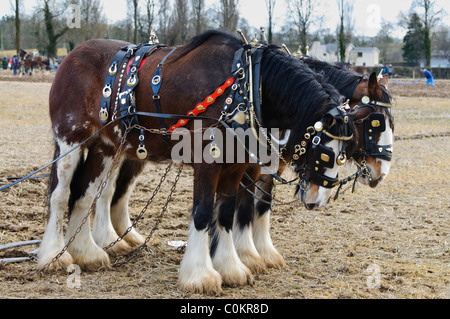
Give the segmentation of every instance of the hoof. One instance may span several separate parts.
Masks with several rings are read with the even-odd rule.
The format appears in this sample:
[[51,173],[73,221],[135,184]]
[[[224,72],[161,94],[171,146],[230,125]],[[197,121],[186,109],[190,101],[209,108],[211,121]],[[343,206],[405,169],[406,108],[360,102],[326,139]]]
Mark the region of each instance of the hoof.
[[241,253],[238,252],[239,257],[242,263],[254,274],[264,274],[268,271],[266,267],[266,264],[262,258],[259,254]]
[[285,268],[286,264],[283,257],[281,255],[275,248],[270,249],[264,250],[260,252],[262,258],[266,266],[266,267],[270,268],[281,269]]
[[73,263],[78,265],[82,270],[87,271],[97,271],[101,269],[107,269],[111,268],[110,260],[108,255],[103,249],[99,248],[94,249],[90,249],[92,250],[87,252],[74,251],[70,251],[73,258]]
[[178,285],[181,290],[192,293],[199,294],[203,294],[215,296],[222,294],[222,279],[219,273],[213,269],[204,271],[196,271],[189,273],[181,268],[180,270],[179,279]]
[[74,264],[74,262],[72,256],[67,251],[63,253],[60,257],[53,262],[52,263],[53,258],[57,256],[60,252],[60,251],[56,252],[52,253],[54,254],[47,254],[47,256],[40,256],[38,253],[38,269],[42,269],[46,271],[49,270],[49,271],[56,270],[66,270],[69,265]]

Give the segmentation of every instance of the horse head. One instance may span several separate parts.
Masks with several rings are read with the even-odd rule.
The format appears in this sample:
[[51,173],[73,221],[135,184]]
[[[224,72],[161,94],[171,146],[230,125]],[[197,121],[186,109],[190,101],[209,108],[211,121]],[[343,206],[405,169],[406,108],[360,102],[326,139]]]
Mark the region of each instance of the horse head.
[[263,106],[267,106],[263,109],[263,120],[271,127],[278,127],[282,130],[290,130],[290,135],[286,147],[286,160],[290,160],[293,168],[300,181],[297,191],[300,198],[305,205],[309,209],[325,206],[330,201],[333,188],[339,185],[338,172],[339,166],[345,164],[347,157],[351,156],[355,147],[354,136],[355,128],[353,122],[344,109],[343,98],[337,90],[331,85],[323,82],[322,77],[315,73],[305,65],[294,58],[280,51],[276,52],[269,49],[263,58],[262,69]]
[[357,149],[354,156],[355,161],[364,171],[360,179],[361,183],[374,187],[384,180],[390,171],[393,147],[394,118],[391,112],[392,100],[387,87],[387,78],[378,79],[376,73],[372,73],[368,79],[364,79],[358,86],[356,90],[350,106],[352,110],[348,115],[356,122],[357,130],[359,135]]

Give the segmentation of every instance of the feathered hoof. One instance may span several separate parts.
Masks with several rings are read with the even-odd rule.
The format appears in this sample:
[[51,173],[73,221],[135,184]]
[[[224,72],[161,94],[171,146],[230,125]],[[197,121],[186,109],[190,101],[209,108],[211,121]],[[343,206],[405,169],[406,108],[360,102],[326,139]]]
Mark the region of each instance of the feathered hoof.
[[107,253],[111,255],[126,255],[133,251],[133,247],[132,247],[126,242],[122,240],[118,242],[117,242],[111,247],[106,250]]
[[189,274],[184,272],[180,268],[180,272],[178,285],[180,289],[186,292],[216,296],[220,295],[222,292],[222,279],[219,273],[213,269],[201,272],[197,272]]
[[132,248],[140,246],[145,243],[145,238],[136,231],[133,229],[123,238],[128,244],[128,245],[132,247]]
[[273,250],[268,250],[263,253],[260,252],[263,260],[267,268],[269,268],[282,269],[286,267],[286,263],[281,255],[276,249],[271,249]]
[[249,255],[250,254],[239,254],[239,257],[242,263],[250,270],[252,274],[265,274],[269,271],[268,270],[264,261],[261,256],[253,254]]
[[52,254],[47,254],[47,256],[42,256],[38,254],[38,269],[46,271],[63,270],[67,270],[68,265],[74,264],[74,262],[72,256],[67,251],[65,252],[59,257],[54,261],[52,261],[54,257],[55,257],[61,252],[59,251]]
[[235,269],[228,269],[222,273],[221,274],[224,286],[225,285],[231,287],[237,287],[247,285],[253,285],[254,281],[253,275],[252,274],[249,268],[248,268],[243,264],[242,264]]
[[109,255],[103,250],[100,248],[94,251],[81,253],[77,251],[70,251],[73,258],[73,263],[77,265],[84,271],[97,271],[101,269],[110,269],[111,265]]

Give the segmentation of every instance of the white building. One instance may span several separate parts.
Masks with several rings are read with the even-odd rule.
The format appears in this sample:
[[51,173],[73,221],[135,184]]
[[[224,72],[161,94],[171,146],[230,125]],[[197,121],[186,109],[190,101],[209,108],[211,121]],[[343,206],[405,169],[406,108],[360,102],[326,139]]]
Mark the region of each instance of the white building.
[[[352,44],[349,44],[346,49],[346,57],[345,61],[353,65],[357,66],[374,67],[379,66],[379,56],[380,52],[378,48],[374,47],[356,47]],[[321,44],[320,41],[314,41],[309,53],[310,56],[329,63],[333,63],[338,62],[338,47],[337,43]]]
[[[432,55],[430,63],[431,64],[431,68],[450,68],[450,56],[444,52],[436,50],[432,52]],[[425,67],[425,60],[420,61],[420,65],[422,68]]]

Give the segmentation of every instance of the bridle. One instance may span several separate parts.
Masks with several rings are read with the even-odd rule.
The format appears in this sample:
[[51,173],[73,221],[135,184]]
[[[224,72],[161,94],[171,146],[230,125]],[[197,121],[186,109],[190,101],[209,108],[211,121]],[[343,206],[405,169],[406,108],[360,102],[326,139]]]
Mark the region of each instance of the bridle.
[[[344,165],[347,159],[346,150],[347,142],[353,139],[353,134],[349,135],[350,127],[349,118],[344,109],[345,104],[331,109],[324,117],[313,126],[308,127],[301,142],[294,147],[294,153],[291,160],[291,165],[296,167],[295,171],[299,174],[301,181],[301,187],[304,189],[306,183],[312,180],[318,185],[330,189],[338,186],[340,182],[338,178],[333,178],[325,175],[322,171],[327,168],[333,168],[335,163],[340,166]],[[325,116],[330,116],[335,120],[344,122],[344,136],[336,136],[327,131],[324,127],[323,123]],[[333,140],[343,141],[341,150],[337,158],[333,149],[321,143],[324,135]],[[312,160],[308,164],[308,157],[307,152],[310,147],[313,153]],[[309,172],[309,176],[307,176],[306,172]]]
[[[322,171],[326,168],[333,168],[335,161],[342,166],[347,160],[346,150],[347,142],[353,139],[350,119],[345,110],[346,103],[330,110],[313,126],[307,128],[300,143],[294,146],[294,153],[290,162],[303,184],[311,180],[319,185],[330,189],[339,185],[339,179],[326,176]],[[246,47],[236,52],[233,64],[233,73],[238,75],[234,84],[231,89],[231,93],[226,100],[223,113],[226,119],[233,128],[249,128],[256,132],[263,127],[261,112],[261,73],[260,68],[264,44],[249,45],[243,36]],[[336,136],[324,128],[324,121],[327,116],[338,123],[344,123],[343,136]],[[325,136],[328,139],[343,141],[339,156],[336,158],[334,150],[322,143]],[[284,183],[290,183],[275,174],[271,173],[274,178]],[[313,151],[312,161],[308,162],[309,149]],[[268,144],[272,144],[273,136],[266,136]]]
[[355,159],[362,157],[364,162],[366,156],[370,156],[388,161],[391,161],[392,157],[392,144],[388,145],[379,145],[376,141],[376,135],[385,131],[386,129],[386,119],[384,114],[378,111],[380,107],[391,109],[392,104],[371,100],[368,96],[364,96],[355,108],[370,107],[373,111],[365,118],[355,122],[356,127],[361,128],[360,131],[364,132],[364,138],[361,138],[361,148],[355,151],[354,156]]

